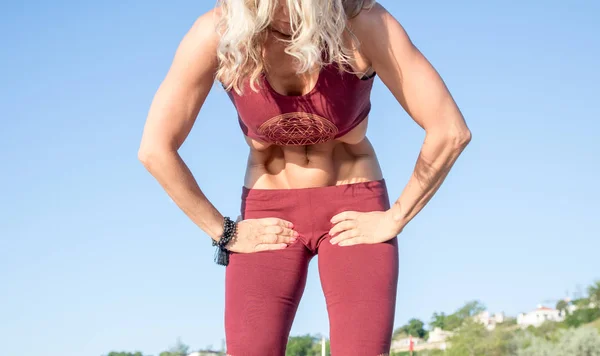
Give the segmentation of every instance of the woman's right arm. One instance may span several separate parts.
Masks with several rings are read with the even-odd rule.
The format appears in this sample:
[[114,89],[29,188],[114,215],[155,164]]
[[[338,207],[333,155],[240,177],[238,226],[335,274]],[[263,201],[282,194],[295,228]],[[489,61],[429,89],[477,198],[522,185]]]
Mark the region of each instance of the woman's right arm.
[[198,19],[182,40],[176,52],[171,66],[166,76],[156,92],[148,114],[138,154],[139,159],[186,215],[212,238],[216,240],[223,232],[223,217],[207,199],[198,186],[192,174],[178,153],[178,150],[190,132],[201,107],[205,100],[214,82],[214,74],[217,66],[216,49],[218,38],[214,30],[213,12],[209,12]]
[[[218,241],[223,233],[223,217],[202,192],[188,167],[179,155],[178,150],[190,132],[201,107],[213,85],[218,64],[217,56],[218,36],[215,30],[217,10],[213,10],[201,16],[183,38],[175,54],[171,67],[156,93],[148,114],[138,154],[140,160],[173,200],[191,220],[214,240]],[[246,220],[238,226],[238,239],[234,240],[230,249],[239,252],[247,252],[283,248],[293,239],[294,233],[290,222],[274,219]]]

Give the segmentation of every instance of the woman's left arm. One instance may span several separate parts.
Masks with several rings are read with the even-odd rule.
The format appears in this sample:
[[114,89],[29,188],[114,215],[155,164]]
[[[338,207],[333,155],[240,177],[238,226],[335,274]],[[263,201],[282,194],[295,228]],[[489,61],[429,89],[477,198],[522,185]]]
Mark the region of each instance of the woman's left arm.
[[[336,235],[331,242],[343,245],[384,241],[398,234],[425,206],[442,184],[456,160],[471,140],[471,134],[460,111],[440,76],[430,63],[414,45],[400,23],[380,5],[376,4],[372,9],[364,11],[351,21],[351,28],[361,44],[360,51],[371,63],[373,69],[405,110],[417,124],[425,130],[426,135],[412,175],[398,200],[393,204],[391,209],[383,214],[367,214],[352,212],[344,212],[335,216],[332,220],[334,225],[329,234]],[[375,223],[380,227],[367,226]]]

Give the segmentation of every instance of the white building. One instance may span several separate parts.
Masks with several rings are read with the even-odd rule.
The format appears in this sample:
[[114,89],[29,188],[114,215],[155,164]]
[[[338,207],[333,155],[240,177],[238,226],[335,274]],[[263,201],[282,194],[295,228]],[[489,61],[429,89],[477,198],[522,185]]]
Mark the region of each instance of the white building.
[[[445,340],[453,335],[450,331],[445,331],[439,328],[434,328],[429,334],[427,341],[420,338],[414,337],[412,338],[414,351],[430,350],[435,349],[444,350],[449,347],[449,343]],[[410,337],[404,337],[392,341],[391,351],[396,352],[404,352],[409,351],[410,347]]]
[[528,313],[522,313],[518,315],[517,320],[517,324],[524,328],[530,326],[538,327],[542,324],[547,321],[559,322],[564,320],[565,315],[561,311],[551,308],[546,307],[539,305],[537,309]]
[[484,311],[472,317],[474,321],[480,323],[485,326],[489,330],[495,329],[496,325],[504,322],[505,318],[504,313],[496,313],[492,315],[487,311]]
[[442,330],[441,328],[435,326],[434,330],[433,330],[429,333],[428,342],[432,343],[443,342],[453,335],[453,333],[449,331]]
[[199,350],[201,351],[194,352],[188,355],[189,356],[220,356],[225,355],[221,352],[209,350]]
[[[401,350],[408,349],[410,346],[410,342],[411,340],[410,335],[409,337],[405,337],[393,340],[392,343],[391,349],[396,350]],[[416,345],[420,344],[425,343],[425,340],[421,338],[417,337],[412,337],[413,346]]]
[[443,330],[437,326],[434,330],[430,331],[427,343],[436,349],[445,350],[449,347],[449,342],[448,344],[447,339],[453,336],[453,332]]

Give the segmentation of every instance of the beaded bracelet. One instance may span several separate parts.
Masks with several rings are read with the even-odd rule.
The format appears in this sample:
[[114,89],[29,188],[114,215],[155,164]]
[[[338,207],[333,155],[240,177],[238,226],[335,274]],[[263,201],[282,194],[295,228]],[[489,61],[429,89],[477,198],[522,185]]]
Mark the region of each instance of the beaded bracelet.
[[223,228],[223,234],[218,241],[213,240],[212,244],[217,247],[215,254],[215,262],[220,265],[225,266],[229,265],[229,259],[230,251],[226,247],[235,237],[237,233],[237,223],[233,221],[228,217],[224,217]]

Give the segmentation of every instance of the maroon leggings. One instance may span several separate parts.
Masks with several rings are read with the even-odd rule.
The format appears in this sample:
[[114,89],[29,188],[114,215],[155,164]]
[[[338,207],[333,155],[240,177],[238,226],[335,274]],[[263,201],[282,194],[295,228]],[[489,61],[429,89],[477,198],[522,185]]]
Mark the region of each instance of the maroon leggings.
[[393,327],[398,276],[398,257],[397,238],[378,244],[367,244],[344,247],[330,244],[328,232],[332,226],[330,219],[335,215],[346,210],[361,211],[383,211],[389,208],[389,200],[384,180],[363,183],[317,188],[269,190],[243,188],[242,201],[242,217],[246,219],[275,217],[291,221],[299,233],[298,241],[282,250],[243,254],[232,254],[226,272],[226,293],[225,324],[228,355],[237,356],[283,356],[294,317],[305,286],[309,261],[318,253],[318,264],[321,283],[325,295],[330,324],[331,356],[375,356],[389,354]]

